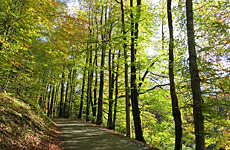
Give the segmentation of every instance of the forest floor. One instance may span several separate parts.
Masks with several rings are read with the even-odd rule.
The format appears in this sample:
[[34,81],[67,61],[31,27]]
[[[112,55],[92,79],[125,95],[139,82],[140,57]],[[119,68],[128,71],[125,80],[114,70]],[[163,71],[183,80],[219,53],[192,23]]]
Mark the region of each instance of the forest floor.
[[25,98],[13,96],[11,94],[0,92],[0,150],[28,150],[32,149],[41,150],[62,150],[62,142],[60,138],[61,133],[58,127],[41,111],[39,107],[37,107],[32,100],[26,100]]
[[88,150],[142,150],[157,149],[142,143],[136,141],[124,136],[120,135],[119,134],[112,131],[93,124],[86,123],[86,122],[67,119],[59,118],[55,118],[54,120],[62,130],[62,135],[61,137],[63,141],[63,149],[66,150],[73,150],[77,149]]

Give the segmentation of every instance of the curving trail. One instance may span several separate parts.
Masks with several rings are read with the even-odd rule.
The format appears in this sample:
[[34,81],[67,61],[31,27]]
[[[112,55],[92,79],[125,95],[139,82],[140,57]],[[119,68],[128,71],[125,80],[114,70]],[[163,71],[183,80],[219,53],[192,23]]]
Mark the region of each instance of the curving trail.
[[64,150],[146,150],[150,149],[149,147],[145,146],[143,146],[137,143],[126,138],[108,131],[105,129],[101,128],[88,124],[77,121],[75,121],[67,119],[59,118],[55,118],[54,120],[60,127],[62,131],[62,135],[63,145]]

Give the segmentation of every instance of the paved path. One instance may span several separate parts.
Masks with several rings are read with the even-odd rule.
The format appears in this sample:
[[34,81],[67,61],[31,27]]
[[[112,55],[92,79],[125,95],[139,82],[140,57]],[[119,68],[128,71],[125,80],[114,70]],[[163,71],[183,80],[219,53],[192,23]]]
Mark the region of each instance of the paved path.
[[107,131],[104,129],[94,126],[80,122],[66,119],[58,118],[57,118],[53,120],[61,127],[62,133],[62,138],[64,142],[63,145],[64,150],[147,150],[150,148],[141,145],[129,140],[126,138],[112,133]]

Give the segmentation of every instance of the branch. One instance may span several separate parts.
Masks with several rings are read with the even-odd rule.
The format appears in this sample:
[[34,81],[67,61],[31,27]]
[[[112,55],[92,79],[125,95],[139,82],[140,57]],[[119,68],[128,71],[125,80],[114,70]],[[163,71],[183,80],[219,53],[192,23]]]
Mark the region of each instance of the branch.
[[139,83],[139,89],[141,87],[143,83],[145,78],[149,72],[149,70],[155,63],[154,61],[149,67],[144,74],[144,76],[142,78],[142,82]]
[[140,94],[144,94],[148,92],[149,91],[156,89],[157,87],[161,87],[165,86],[170,85],[168,82],[167,84],[159,85],[157,85],[143,92],[138,93]]
[[167,76],[163,75],[153,74],[155,73],[150,72],[152,75],[157,76],[164,78],[169,78]]
[[114,0],[118,3],[120,4],[122,3],[117,0]]
[[[157,85],[143,92],[140,92],[137,94],[141,95],[139,94],[144,94],[148,92],[157,88],[158,87],[162,88],[164,86],[170,85],[168,82],[167,84],[159,85]],[[118,98],[125,98],[127,96],[125,95],[122,95],[118,96]],[[129,95],[130,97],[132,96],[130,95]]]

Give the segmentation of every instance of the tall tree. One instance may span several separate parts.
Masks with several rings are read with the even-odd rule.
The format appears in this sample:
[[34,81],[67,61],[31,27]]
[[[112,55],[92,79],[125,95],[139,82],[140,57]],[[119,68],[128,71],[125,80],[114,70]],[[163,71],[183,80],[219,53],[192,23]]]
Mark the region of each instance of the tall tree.
[[70,118],[71,116],[72,106],[73,98],[75,93],[73,92],[75,92],[76,78],[76,69],[73,68],[72,79],[71,78],[70,89],[69,99],[68,110],[68,116],[66,117]]
[[86,63],[84,68],[82,81],[81,96],[80,105],[78,119],[81,119],[82,117],[84,103],[84,99],[85,85],[86,75],[87,69],[86,68],[87,66],[86,65],[88,62],[88,57],[86,57]]
[[[101,38],[102,42],[101,47],[102,51],[101,58],[100,75],[100,86],[99,93],[98,104],[98,108],[97,119],[96,124],[101,125],[103,121],[103,102],[104,86],[104,67],[105,63],[106,43],[106,28],[104,32],[103,33],[103,29],[101,29]],[[102,4],[101,17],[100,23],[102,27],[103,25],[104,8],[104,7]],[[106,5],[105,12],[105,23],[106,25],[107,11],[107,7]]]
[[[97,58],[98,52],[98,47],[96,43],[96,45],[95,56],[93,65],[94,67],[95,78],[94,89],[94,100],[92,108],[93,110],[92,109],[93,113],[93,118],[92,122],[94,123],[96,120],[96,112],[97,96],[97,91],[98,87],[97,89],[98,83],[98,70],[97,72],[98,66],[98,62]],[[98,26],[97,19],[95,19],[96,21],[96,28],[97,32],[96,35],[96,40],[98,40]]]
[[195,129],[196,143],[196,150],[204,150],[205,148],[205,143],[204,124],[204,120],[202,112],[202,101],[200,83],[200,79],[198,71],[197,60],[197,56],[195,48],[194,28],[193,19],[193,4],[192,0],[186,0],[186,6],[187,26],[187,33],[188,41],[189,61],[189,67],[191,79],[191,83],[193,99],[193,113]]
[[181,115],[178,103],[178,100],[175,89],[174,74],[173,69],[174,71],[174,51],[173,53],[174,45],[173,28],[172,12],[171,5],[171,0],[167,0],[167,6],[168,22],[170,39],[169,44],[169,71],[170,87],[170,91],[172,103],[172,107],[174,120],[175,124],[175,150],[181,150],[182,148],[182,122]]
[[[90,104],[92,101],[92,87],[93,77],[92,62],[92,46],[90,46],[89,50],[88,48],[89,53],[89,57],[88,70],[88,79],[87,94],[87,99],[86,106],[87,104],[86,109],[86,121],[89,121],[89,114],[90,108]],[[93,105],[92,106],[93,108]]]
[[68,117],[67,111],[67,107],[68,101],[69,100],[68,97],[69,93],[68,95],[69,91],[69,90],[71,79],[72,70],[70,68],[69,71],[67,82],[65,96],[64,106],[62,112],[63,110],[63,117],[66,117],[64,118]]
[[53,84],[52,88],[52,92],[51,99],[50,106],[48,110],[48,116],[50,117],[51,116],[52,118],[53,112],[53,104],[54,100],[55,88],[55,84]]
[[133,0],[130,0],[131,14],[130,13],[131,19],[131,95],[132,109],[134,122],[135,130],[135,135],[137,140],[140,141],[145,142],[141,126],[141,122],[139,106],[138,101],[138,94],[136,80],[136,67],[135,65],[136,61],[136,57],[138,33],[139,30],[138,29],[139,24],[138,23],[140,18],[141,8],[141,0],[137,0],[137,6],[136,17],[138,18],[134,18],[133,5]]
[[[109,64],[108,62],[109,70],[109,111],[108,115],[107,128],[109,129],[113,129],[113,109],[112,111],[113,107],[113,100],[114,84],[114,67],[113,69],[114,63],[114,52],[113,54],[113,58],[112,55],[112,46],[110,41],[109,54]],[[111,22],[109,37],[109,38],[111,42],[112,32],[112,26],[113,26]]]
[[116,75],[114,83],[115,81],[115,94],[114,105],[114,109],[113,124],[113,130],[115,130],[116,121],[117,107],[118,93],[119,88],[118,85],[119,72],[119,68],[120,62],[119,63],[120,59],[120,50],[119,50],[117,59],[117,63],[116,68],[117,66],[116,71]]
[[63,107],[64,97],[64,93],[65,85],[64,87],[65,79],[64,66],[63,68],[62,76],[61,83],[61,93],[60,100],[59,113],[59,117],[63,117]]
[[123,41],[124,58],[125,64],[124,63],[125,67],[125,87],[126,103],[126,136],[130,137],[131,135],[131,127],[130,110],[130,94],[128,73],[128,61],[127,46],[126,39],[127,41],[126,34],[125,19],[124,4],[123,0],[121,0],[120,4],[121,6],[121,10],[122,16],[121,14],[122,24]]

